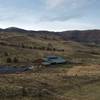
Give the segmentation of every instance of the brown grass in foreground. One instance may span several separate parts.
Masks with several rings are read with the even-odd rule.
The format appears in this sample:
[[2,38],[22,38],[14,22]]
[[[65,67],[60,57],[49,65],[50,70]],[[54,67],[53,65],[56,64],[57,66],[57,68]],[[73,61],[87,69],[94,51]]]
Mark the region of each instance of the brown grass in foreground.
[[100,75],[100,65],[90,65],[88,66],[75,66],[68,71],[67,75],[70,76],[75,76],[76,75],[80,76],[89,75]]

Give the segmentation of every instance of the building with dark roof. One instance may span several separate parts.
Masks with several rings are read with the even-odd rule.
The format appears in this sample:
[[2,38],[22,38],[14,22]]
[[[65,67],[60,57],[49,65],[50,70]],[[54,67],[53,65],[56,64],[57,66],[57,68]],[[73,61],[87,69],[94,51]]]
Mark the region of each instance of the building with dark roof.
[[59,56],[48,56],[44,58],[43,59],[42,65],[47,65],[58,64],[62,64],[66,63],[66,61],[63,57]]

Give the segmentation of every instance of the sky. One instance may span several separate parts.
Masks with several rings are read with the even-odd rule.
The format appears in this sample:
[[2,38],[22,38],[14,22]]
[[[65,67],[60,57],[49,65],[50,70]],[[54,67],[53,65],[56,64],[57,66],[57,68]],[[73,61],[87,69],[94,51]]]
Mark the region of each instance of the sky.
[[0,0],[0,28],[15,27],[17,27],[30,30],[41,30],[58,31],[75,30],[79,30],[96,29],[100,29],[100,0]]

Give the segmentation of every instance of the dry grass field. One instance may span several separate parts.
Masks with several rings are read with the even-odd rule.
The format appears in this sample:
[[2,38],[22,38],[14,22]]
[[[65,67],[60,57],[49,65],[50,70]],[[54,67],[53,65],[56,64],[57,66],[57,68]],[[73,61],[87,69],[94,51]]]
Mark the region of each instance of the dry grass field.
[[89,76],[96,75],[100,75],[100,65],[89,65],[87,66],[75,66],[69,70],[67,74],[70,76],[72,75],[73,76],[77,75],[78,76],[82,76],[86,75]]
[[[30,72],[23,73],[17,74],[7,74],[0,75],[0,100],[100,100],[100,47],[93,46],[89,46],[79,43],[70,41],[66,41],[59,39],[54,40],[41,38],[41,37],[37,38],[29,36],[17,34],[12,35],[12,34],[5,35],[3,34],[0,39],[0,65],[13,66],[19,66],[34,65],[34,60],[39,59],[37,58],[42,58],[48,55],[58,55],[66,59],[66,60],[71,62],[69,65],[69,63],[58,65],[46,67],[37,68]],[[13,61],[14,58],[17,58],[18,61],[16,62]],[[12,61],[7,60],[9,57]]]
[[[83,100],[99,100],[100,94],[99,96],[100,90],[100,74],[95,71],[94,73],[92,67],[90,72],[93,72],[93,74],[88,74],[88,70],[87,73],[85,70],[85,75],[83,72],[81,75],[79,71],[78,73],[77,71],[77,66],[76,69],[74,67],[74,71],[75,69],[76,71],[73,72],[73,68],[69,69],[65,68],[61,68],[55,69],[47,68],[38,72],[25,73],[21,74],[2,75],[0,75],[0,95],[4,95],[6,97],[0,97],[3,98],[5,100],[18,100],[16,99],[23,100],[48,100],[78,100],[82,99]],[[72,74],[75,73],[76,73],[77,72],[77,76]],[[72,70],[72,73],[69,72]],[[44,72],[44,70],[46,71],[48,72]],[[51,70],[51,71],[48,70],[52,69]]]

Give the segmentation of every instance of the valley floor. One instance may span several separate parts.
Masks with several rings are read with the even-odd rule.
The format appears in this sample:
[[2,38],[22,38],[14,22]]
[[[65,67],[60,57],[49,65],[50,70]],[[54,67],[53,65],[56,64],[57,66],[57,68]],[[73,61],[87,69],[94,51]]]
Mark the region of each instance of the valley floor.
[[[48,100],[81,100],[99,100],[100,96],[100,66],[98,65],[91,65],[89,66],[74,66],[71,68],[60,68],[62,67],[54,68],[44,68],[37,72],[26,73],[22,74],[14,74],[4,75],[0,75],[0,94],[1,100]],[[4,97],[1,96],[5,95],[4,96]]]

